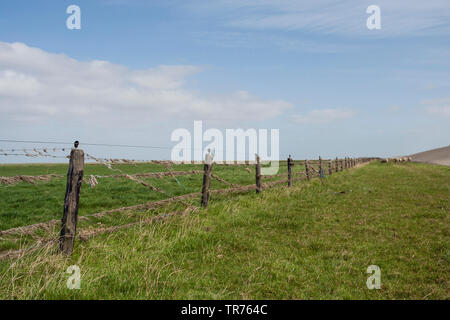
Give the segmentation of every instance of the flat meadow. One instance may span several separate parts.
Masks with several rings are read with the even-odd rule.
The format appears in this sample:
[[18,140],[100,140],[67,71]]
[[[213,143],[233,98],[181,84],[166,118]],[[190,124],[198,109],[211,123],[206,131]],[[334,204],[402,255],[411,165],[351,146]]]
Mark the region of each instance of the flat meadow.
[[[450,250],[449,225],[450,191],[450,167],[415,163],[382,164],[377,161],[317,179],[297,181],[289,188],[282,184],[267,188],[257,195],[254,190],[223,194],[212,193],[208,209],[200,208],[200,195],[154,207],[137,205],[201,191],[202,174],[139,178],[164,192],[156,192],[134,181],[112,175],[176,171],[202,170],[202,165],[124,164],[114,166],[112,170],[98,164],[86,164],[84,176],[97,175],[98,185],[93,188],[86,182],[82,186],[79,211],[80,218],[111,209],[110,213],[79,221],[74,252],[70,258],[57,253],[57,244],[45,240],[57,237],[59,225],[36,229],[29,233],[0,234],[0,254],[15,251],[21,252],[18,256],[0,258],[0,299],[449,299]],[[0,184],[0,230],[4,230],[61,219],[66,182],[67,164],[37,164],[33,165],[0,165],[0,176],[60,174],[50,180],[31,183]],[[211,189],[215,190],[256,183],[254,165],[230,166],[213,166],[213,173],[230,184],[213,179]],[[368,265],[378,265],[381,271],[381,290],[369,290],[366,285]],[[81,286],[79,290],[67,288],[67,267],[78,265],[81,272]],[[305,169],[302,163],[296,163],[294,171],[300,177]],[[286,165],[282,163],[279,174],[286,175]],[[263,180],[267,182],[286,178],[277,176]],[[136,207],[115,212],[117,207]],[[83,239],[82,234],[94,235]]]

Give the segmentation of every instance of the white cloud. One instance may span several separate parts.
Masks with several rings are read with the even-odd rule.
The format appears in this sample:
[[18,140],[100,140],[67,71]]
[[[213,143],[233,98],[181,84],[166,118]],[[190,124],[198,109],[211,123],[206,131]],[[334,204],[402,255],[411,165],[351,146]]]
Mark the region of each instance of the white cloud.
[[425,111],[430,114],[433,115],[437,116],[450,117],[450,98],[441,98],[439,99],[434,99],[422,101],[421,104],[425,106]]
[[124,66],[104,61],[79,61],[62,54],[49,53],[40,49],[30,47],[22,43],[8,43],[0,42],[0,110],[3,120],[13,119],[17,121],[33,119],[64,118],[70,117],[99,122],[149,121],[160,118],[174,118],[185,119],[194,118],[206,120],[262,120],[274,117],[292,107],[290,103],[280,100],[272,101],[262,100],[244,91],[234,92],[225,96],[207,97],[187,89],[185,83],[188,77],[201,71],[200,67],[187,65],[159,66],[155,68],[142,70],[133,70]]
[[300,124],[325,124],[333,122],[351,118],[355,115],[354,111],[347,109],[333,109],[318,109],[312,110],[304,114],[293,115],[293,121]]
[[445,116],[450,117],[450,106],[431,106],[427,108],[428,113],[439,116]]

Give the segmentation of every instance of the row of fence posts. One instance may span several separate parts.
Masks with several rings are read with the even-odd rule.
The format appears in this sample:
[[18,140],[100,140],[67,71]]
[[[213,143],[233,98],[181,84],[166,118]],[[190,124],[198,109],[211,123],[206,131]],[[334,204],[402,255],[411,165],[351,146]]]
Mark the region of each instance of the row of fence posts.
[[[203,207],[207,207],[209,199],[210,193],[209,189],[212,169],[212,163],[204,163],[204,170],[202,190],[202,198],[201,203]],[[342,170],[351,168],[358,164],[372,160],[372,158],[350,158],[338,159],[336,156],[335,163],[335,172],[344,171]],[[262,190],[262,185],[261,164],[260,157],[256,155],[255,173],[256,187],[256,193],[260,193]],[[293,186],[293,173],[292,168],[294,165],[294,161],[290,154],[287,160],[288,187]],[[318,165],[319,163],[319,178],[322,179],[325,177],[325,170],[322,161],[322,159],[319,155]],[[305,173],[307,180],[311,180],[311,167],[309,161],[305,159]],[[333,171],[333,160],[328,160],[328,175],[332,175]]]
[[[75,148],[71,150],[64,203],[62,223],[59,240],[59,247],[61,252],[66,255],[72,255],[75,239],[78,217],[78,211],[81,187],[84,173],[84,151],[78,148],[79,144],[77,140],[74,144]],[[207,208],[210,196],[210,185],[213,163],[206,163],[205,161],[202,188],[201,205]],[[336,158],[334,166],[336,172],[342,171],[358,164],[372,160],[372,158],[348,158],[340,159]],[[262,193],[262,188],[261,161],[257,154],[255,167],[256,193]],[[293,183],[293,171],[294,161],[290,154],[287,160],[288,187],[292,187]],[[305,159],[305,173],[307,180],[311,180],[311,169],[309,161]],[[319,177],[322,179],[324,175],[321,156],[319,159]],[[333,174],[331,159],[328,164],[328,175]]]

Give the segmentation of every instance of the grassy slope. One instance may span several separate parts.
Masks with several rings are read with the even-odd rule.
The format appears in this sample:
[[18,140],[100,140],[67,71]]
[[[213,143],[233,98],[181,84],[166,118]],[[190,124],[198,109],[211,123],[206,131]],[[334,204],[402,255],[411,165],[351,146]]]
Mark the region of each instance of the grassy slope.
[[[208,210],[181,217],[170,218],[167,222],[141,226],[107,235],[100,235],[87,242],[77,242],[74,257],[67,259],[50,253],[25,257],[19,261],[0,261],[0,298],[147,298],[154,299],[191,298],[234,299],[247,298],[318,299],[367,298],[396,299],[449,298],[449,217],[450,167],[409,164],[374,164],[334,175],[326,179],[323,185],[318,181],[298,183],[290,189],[280,187],[265,191],[259,195],[252,193],[231,197],[214,196]],[[368,290],[366,286],[366,267],[372,264],[381,266],[382,290]],[[64,273],[70,264],[78,264],[82,272],[81,290],[68,290],[65,285],[68,275]]]

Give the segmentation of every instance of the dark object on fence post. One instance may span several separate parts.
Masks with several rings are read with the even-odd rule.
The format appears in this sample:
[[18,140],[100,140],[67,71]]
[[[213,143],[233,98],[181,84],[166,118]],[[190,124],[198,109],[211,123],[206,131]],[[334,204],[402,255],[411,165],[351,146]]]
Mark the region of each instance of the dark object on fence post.
[[309,164],[308,160],[305,160],[305,171],[307,179],[308,180],[310,180],[309,168]]
[[63,213],[59,242],[60,251],[66,255],[72,255],[75,240],[78,217],[78,211],[80,194],[84,171],[84,154],[83,150],[77,148],[79,144],[77,140],[74,147],[71,151],[68,171]]
[[335,162],[335,172],[337,173],[339,170],[339,162],[338,157],[336,157]]
[[344,168],[342,167],[344,166],[343,159],[340,160],[341,172],[342,172]]
[[332,175],[332,161],[331,159],[328,163],[328,174],[331,175]]
[[204,165],[204,171],[202,189],[202,196],[201,205],[206,208],[208,205],[210,194],[210,184],[212,168],[212,164],[206,163]]
[[294,165],[293,161],[291,157],[291,155],[290,154],[287,160],[288,172],[288,187],[291,187],[292,185],[292,166]]
[[322,160],[320,156],[319,157],[319,178],[322,179],[323,175]]
[[256,180],[256,193],[260,193],[262,191],[261,174],[261,168],[260,159],[259,155],[256,155],[256,172],[255,176]]

